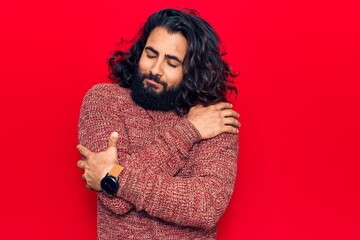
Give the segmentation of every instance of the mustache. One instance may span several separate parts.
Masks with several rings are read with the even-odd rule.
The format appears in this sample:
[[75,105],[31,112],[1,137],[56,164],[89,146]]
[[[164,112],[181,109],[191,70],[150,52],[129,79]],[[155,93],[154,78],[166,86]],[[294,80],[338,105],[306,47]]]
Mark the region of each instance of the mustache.
[[142,80],[146,79],[145,78],[155,81],[157,83],[161,84],[164,88],[165,90],[167,87],[167,83],[161,81],[159,77],[154,75],[150,73],[148,74],[142,74]]

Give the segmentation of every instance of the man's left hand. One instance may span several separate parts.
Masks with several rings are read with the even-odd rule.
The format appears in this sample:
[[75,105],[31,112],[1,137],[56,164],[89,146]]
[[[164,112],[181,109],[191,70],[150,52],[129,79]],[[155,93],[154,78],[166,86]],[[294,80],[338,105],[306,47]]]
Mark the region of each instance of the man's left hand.
[[78,167],[84,170],[84,174],[82,175],[82,179],[86,181],[86,188],[91,189],[98,191],[102,191],[101,190],[100,182],[105,175],[110,171],[114,164],[118,163],[117,149],[116,145],[118,140],[118,132],[113,132],[109,140],[108,144],[108,148],[104,151],[96,153],[91,151],[82,145],[78,145],[77,148],[82,156],[83,156],[83,160],[79,160],[77,163]]

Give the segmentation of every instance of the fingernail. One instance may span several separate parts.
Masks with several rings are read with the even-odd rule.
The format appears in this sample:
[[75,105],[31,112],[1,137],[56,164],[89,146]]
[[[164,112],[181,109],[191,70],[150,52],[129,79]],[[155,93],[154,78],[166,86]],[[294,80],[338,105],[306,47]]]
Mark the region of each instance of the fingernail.
[[118,137],[118,133],[116,132],[112,132],[111,135],[113,137]]

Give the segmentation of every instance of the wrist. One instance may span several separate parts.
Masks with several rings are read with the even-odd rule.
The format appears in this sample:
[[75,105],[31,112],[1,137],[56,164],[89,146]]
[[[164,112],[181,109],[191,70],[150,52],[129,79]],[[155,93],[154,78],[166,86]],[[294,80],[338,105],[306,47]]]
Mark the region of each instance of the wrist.
[[115,163],[108,165],[106,167],[105,166],[101,172],[100,179],[100,180],[104,178],[110,171],[113,167],[114,167]]
[[201,134],[192,121],[191,121],[186,117],[183,118],[183,123],[182,127],[186,129],[186,131],[185,131],[193,141],[194,143],[198,142],[202,140],[202,138]]
[[107,194],[110,195],[116,195],[119,189],[119,185],[118,180],[119,182],[119,177],[121,173],[124,169],[124,167],[118,164],[113,164],[109,171],[106,174],[102,179],[100,183],[102,191]]

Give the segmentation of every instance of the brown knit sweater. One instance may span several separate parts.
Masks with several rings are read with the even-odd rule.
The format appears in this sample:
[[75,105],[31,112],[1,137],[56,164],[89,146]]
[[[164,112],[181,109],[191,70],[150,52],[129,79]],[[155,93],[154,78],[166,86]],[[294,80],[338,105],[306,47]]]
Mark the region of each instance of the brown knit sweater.
[[199,134],[196,129],[187,119],[177,116],[175,112],[166,112],[145,110],[134,103],[131,98],[129,90],[114,84],[97,84],[84,97],[79,120],[79,142],[92,151],[101,151],[106,149],[108,140],[111,132],[115,131],[119,132],[118,151],[119,163],[126,168],[120,175],[119,183],[120,189],[116,197],[110,197],[102,193],[98,193],[98,239],[150,239],[216,239],[216,224],[229,202],[233,189],[235,181],[237,161],[237,135],[223,134],[211,139],[201,141]]

